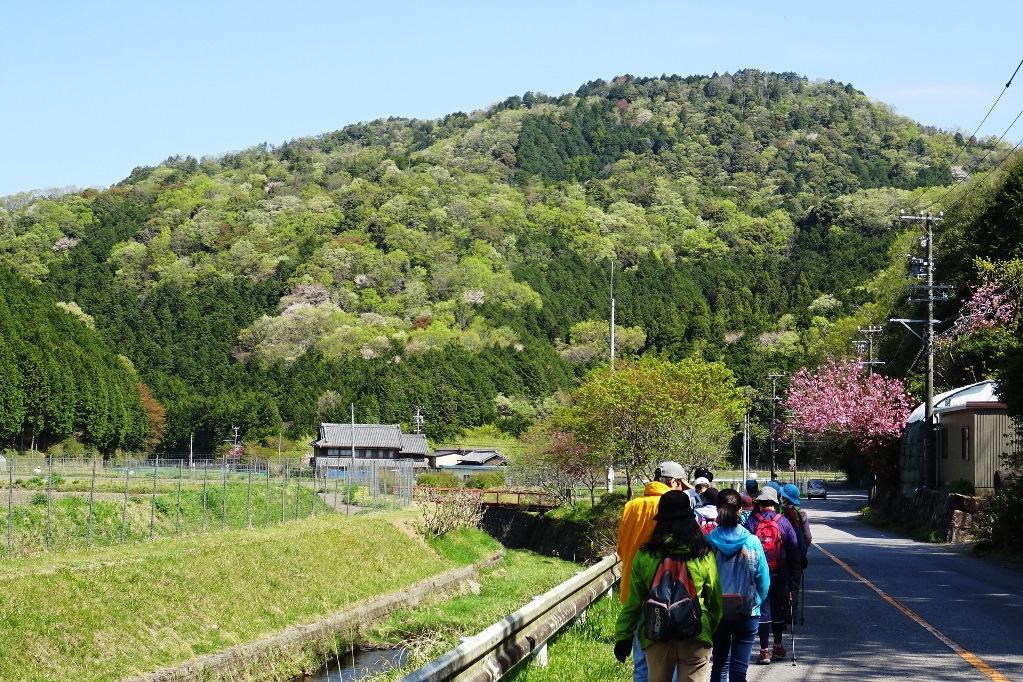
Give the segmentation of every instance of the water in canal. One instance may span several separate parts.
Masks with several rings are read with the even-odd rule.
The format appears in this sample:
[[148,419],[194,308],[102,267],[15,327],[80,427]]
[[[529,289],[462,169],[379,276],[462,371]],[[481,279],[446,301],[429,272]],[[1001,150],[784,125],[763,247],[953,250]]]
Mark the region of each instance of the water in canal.
[[297,682],[353,682],[366,679],[375,674],[399,667],[405,664],[407,657],[407,650],[402,647],[390,649],[355,650],[354,661],[350,653],[340,659],[340,672],[338,660],[333,660],[316,674],[300,678]]

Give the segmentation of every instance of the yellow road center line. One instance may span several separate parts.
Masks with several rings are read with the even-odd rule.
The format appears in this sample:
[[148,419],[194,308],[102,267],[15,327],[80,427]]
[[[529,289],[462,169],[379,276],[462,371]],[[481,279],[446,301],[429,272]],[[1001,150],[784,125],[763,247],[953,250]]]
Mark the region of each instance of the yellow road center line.
[[922,617],[909,607],[889,595],[842,560],[818,544],[814,544],[816,548],[852,576],[864,584],[876,593],[885,601],[922,627],[964,660],[992,680],[996,682],[1010,682],[1009,679],[995,669],[978,656],[965,649],[929,623]]

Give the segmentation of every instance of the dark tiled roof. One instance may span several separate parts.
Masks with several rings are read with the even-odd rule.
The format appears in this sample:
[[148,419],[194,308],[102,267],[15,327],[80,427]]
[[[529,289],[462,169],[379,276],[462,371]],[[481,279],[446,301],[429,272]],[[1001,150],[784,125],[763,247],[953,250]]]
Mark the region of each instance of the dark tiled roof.
[[404,434],[402,437],[402,454],[417,455],[426,455],[428,451],[426,436],[425,434]]
[[[399,425],[363,424],[355,424],[355,448],[379,448],[400,450],[402,446],[402,433]],[[313,444],[322,447],[352,447],[352,425],[348,424],[324,423],[320,427],[320,438]]]
[[[364,424],[355,424],[355,447],[398,450],[401,454],[425,456],[428,452],[426,434],[403,434],[400,425]],[[320,427],[320,438],[312,444],[319,447],[348,448],[352,446],[352,424],[323,423]]]

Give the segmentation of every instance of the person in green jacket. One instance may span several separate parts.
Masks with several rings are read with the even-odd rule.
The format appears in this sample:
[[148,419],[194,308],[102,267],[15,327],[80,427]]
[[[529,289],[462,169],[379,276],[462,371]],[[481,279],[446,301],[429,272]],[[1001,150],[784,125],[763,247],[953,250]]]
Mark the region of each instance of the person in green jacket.
[[705,682],[709,679],[713,635],[722,617],[722,596],[716,561],[710,547],[698,525],[687,495],[680,491],[669,491],[661,496],[652,537],[635,556],[631,568],[632,576],[626,601],[617,619],[615,657],[623,663],[631,652],[633,637],[642,618],[642,608],[662,559],[671,556],[685,561],[686,569],[695,587],[701,610],[702,631],[696,636],[688,639],[652,643],[640,627],[639,640],[648,661],[650,682],[671,682],[677,667],[679,681]]

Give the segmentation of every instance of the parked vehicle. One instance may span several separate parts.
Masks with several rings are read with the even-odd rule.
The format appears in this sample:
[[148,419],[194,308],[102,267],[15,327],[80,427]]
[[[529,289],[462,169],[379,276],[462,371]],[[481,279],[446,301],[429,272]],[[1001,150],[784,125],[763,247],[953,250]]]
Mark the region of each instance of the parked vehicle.
[[820,479],[812,479],[807,481],[805,493],[805,497],[808,499],[819,498],[825,500],[827,499],[827,486],[824,480]]

